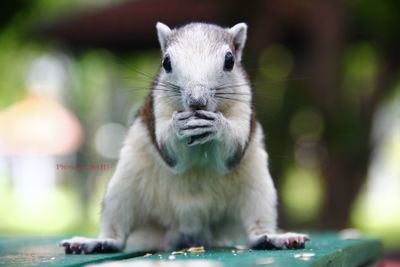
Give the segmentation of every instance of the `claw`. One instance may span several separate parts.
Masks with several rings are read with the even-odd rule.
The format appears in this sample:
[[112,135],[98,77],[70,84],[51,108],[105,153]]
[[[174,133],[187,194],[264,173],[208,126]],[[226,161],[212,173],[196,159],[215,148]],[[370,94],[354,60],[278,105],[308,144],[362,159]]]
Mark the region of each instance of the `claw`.
[[72,254],[72,250],[70,246],[69,245],[65,245],[67,246],[64,246],[65,250],[65,254]]

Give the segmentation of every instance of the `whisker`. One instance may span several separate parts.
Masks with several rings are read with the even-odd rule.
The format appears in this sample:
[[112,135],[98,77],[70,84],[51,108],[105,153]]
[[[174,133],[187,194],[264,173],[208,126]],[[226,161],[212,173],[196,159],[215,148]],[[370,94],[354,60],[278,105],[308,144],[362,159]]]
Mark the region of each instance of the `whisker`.
[[153,88],[158,87],[166,88],[176,91],[181,91],[177,89],[177,88],[169,86],[170,85],[160,84],[155,84],[153,87]]
[[[158,86],[162,86],[172,88],[176,90],[181,90],[181,87],[177,85],[167,81],[156,80],[156,73],[146,73],[145,71],[132,68],[128,66],[128,69],[133,72],[141,75],[146,78],[149,78],[143,82],[149,83],[153,86],[157,85]],[[132,79],[132,77],[128,77],[123,77],[126,79]]]
[[144,76],[151,79],[151,81],[153,81],[156,75],[156,73],[152,73],[143,71],[144,70],[139,70],[130,66],[126,65],[124,65],[128,70]]
[[218,98],[228,100],[235,101],[243,103],[248,103],[248,102],[241,99],[233,98],[229,97],[217,96],[215,97]]
[[228,92],[217,92],[219,93],[215,93],[215,95],[246,95],[250,96],[253,94],[248,93],[244,93]]
[[156,84],[156,86],[154,86],[154,85],[150,87],[149,85],[137,85],[130,87],[133,89],[143,89],[143,88],[151,90],[152,89],[163,89],[178,92],[180,92],[180,90],[178,90],[174,87],[167,85],[160,83],[162,84]]
[[297,78],[292,78],[279,80],[271,81],[266,81],[248,82],[236,84],[227,84],[215,87],[214,89],[216,90],[220,90],[230,88],[234,88],[248,85],[251,86],[255,86],[261,84],[272,84],[285,82],[292,81],[305,80],[310,78],[308,77],[295,77]]
[[141,70],[134,70],[135,72],[151,79],[154,80],[156,76],[156,73],[152,74],[153,73],[147,73]]
[[177,91],[167,88],[157,88],[141,87],[132,87],[130,88],[126,87],[123,89],[121,90],[134,91],[149,91],[149,92],[153,90],[155,91],[159,91],[172,92],[178,93]]
[[152,88],[156,89],[158,88],[165,89],[179,93],[182,91],[180,90],[166,86],[160,85],[162,86],[158,85],[160,86],[155,86]]
[[251,96],[256,95],[258,97],[262,97],[262,98],[275,100],[278,98],[268,95],[265,94],[268,92],[263,92],[253,91],[252,93],[248,93],[232,92],[219,92],[215,93],[215,96],[221,96],[228,95],[236,96],[234,95],[243,96]]
[[[180,103],[180,98],[179,96],[171,95],[169,96],[165,96],[167,97],[163,100],[168,104],[175,105],[179,105]],[[161,104],[160,102],[156,104]]]
[[230,95],[228,94],[235,95],[247,95],[265,98],[265,99],[269,99],[276,100],[281,98],[279,97],[278,97],[271,91],[267,90],[263,90],[263,88],[259,88],[251,90],[251,93],[238,92],[230,91],[226,90],[225,92],[224,90],[218,91],[214,94],[217,95]]
[[157,81],[159,82],[154,82],[154,85],[162,85],[168,87],[173,88],[177,90],[180,90],[181,88],[180,86],[164,81]]
[[248,85],[253,85],[250,83],[244,83],[240,84],[237,84],[223,85],[215,87],[214,90],[218,91],[221,90],[231,88],[235,88]]
[[164,96],[169,97],[175,97],[180,99],[181,97],[181,95],[177,94],[167,94]]

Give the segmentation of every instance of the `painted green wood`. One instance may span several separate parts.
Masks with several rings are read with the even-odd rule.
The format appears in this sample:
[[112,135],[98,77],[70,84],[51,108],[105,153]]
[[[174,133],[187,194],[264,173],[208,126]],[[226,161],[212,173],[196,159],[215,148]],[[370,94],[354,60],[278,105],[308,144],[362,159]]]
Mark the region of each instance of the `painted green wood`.
[[[262,266],[311,266],[315,267],[322,266],[362,266],[377,261],[381,255],[382,249],[381,243],[378,240],[370,238],[364,238],[353,240],[343,240],[338,234],[330,233],[316,234],[311,235],[311,242],[307,243],[306,248],[299,250],[282,250],[260,251],[229,249],[207,251],[203,253],[186,253],[186,255],[174,255],[176,260],[200,259],[221,262],[222,266],[231,267]],[[159,260],[160,259],[169,260],[170,253],[154,254],[149,257],[145,257],[145,259]],[[138,257],[133,260],[143,259],[143,257]]]
[[[307,243],[306,248],[301,250],[283,250],[261,251],[230,249],[209,250],[202,253],[190,253],[175,255],[173,261],[188,260],[206,260],[218,262],[227,267],[266,266],[360,266],[376,261],[379,257],[382,251],[381,243],[378,240],[370,238],[363,238],[352,240],[344,240],[337,234],[331,233],[311,234],[311,242]],[[28,238],[16,237],[0,237],[0,266],[81,266],[90,263],[96,263],[104,261],[128,259],[120,262],[132,264],[138,260],[170,261],[171,253],[163,253],[157,254],[147,257],[143,257],[144,253],[136,252],[132,249],[128,249],[123,253],[88,255],[64,255],[62,248],[58,247],[59,237]]]
[[93,263],[102,262],[106,260],[118,260],[130,258],[143,255],[143,253],[128,250],[123,253],[97,254],[91,255],[65,255],[63,248],[58,246],[58,244],[64,237],[0,237],[0,266],[15,267],[38,266],[82,266],[89,263]]

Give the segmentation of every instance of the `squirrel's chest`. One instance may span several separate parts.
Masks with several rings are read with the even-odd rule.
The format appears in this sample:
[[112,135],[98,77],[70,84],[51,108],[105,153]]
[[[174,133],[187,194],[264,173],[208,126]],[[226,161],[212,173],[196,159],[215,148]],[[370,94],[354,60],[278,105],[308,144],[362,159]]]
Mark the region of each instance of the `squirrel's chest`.
[[158,182],[159,186],[158,190],[154,193],[152,202],[157,204],[152,206],[157,208],[155,214],[168,224],[180,223],[176,220],[193,216],[207,223],[211,223],[219,220],[232,209],[231,207],[240,188],[228,184],[229,177],[211,172],[189,172],[181,175],[176,175],[169,177],[164,177],[163,181]]

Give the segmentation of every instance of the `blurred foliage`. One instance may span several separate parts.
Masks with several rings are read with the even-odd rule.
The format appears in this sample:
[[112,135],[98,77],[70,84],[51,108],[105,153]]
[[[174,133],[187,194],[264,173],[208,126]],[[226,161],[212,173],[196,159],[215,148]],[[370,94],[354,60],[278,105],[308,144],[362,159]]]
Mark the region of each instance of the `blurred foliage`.
[[375,82],[375,78],[377,73],[378,59],[375,49],[370,43],[364,42],[365,43],[353,44],[346,49],[343,61],[344,81],[343,89],[346,90],[345,94],[346,100],[350,102],[349,104],[355,108],[355,109],[360,108],[360,99],[368,97],[372,93]]
[[313,220],[319,212],[323,199],[322,184],[321,177],[315,171],[315,169],[298,166],[292,166],[286,170],[286,174],[285,174],[281,193],[283,204],[287,207],[286,214],[290,219],[296,221],[299,226],[305,225]]
[[400,36],[398,34],[398,27],[400,20],[398,13],[400,9],[400,2],[396,0],[371,0],[367,1],[361,0],[349,0],[345,2],[353,12],[352,19],[355,25],[360,31],[362,33],[362,37],[367,37],[373,40],[375,44],[382,46],[391,46],[395,44],[394,39],[399,40]]
[[[0,16],[3,20],[0,37],[0,64],[3,77],[0,81],[0,110],[22,99],[27,93],[26,74],[33,59],[43,55],[51,55],[62,60],[67,71],[68,82],[62,96],[66,106],[76,114],[83,126],[86,139],[84,145],[77,154],[77,159],[82,165],[97,162],[108,162],[96,153],[93,138],[97,130],[103,123],[113,121],[127,126],[142,98],[147,94],[151,81],[147,75],[153,76],[159,64],[155,59],[159,52],[154,52],[135,54],[121,59],[104,50],[92,50],[70,57],[67,50],[59,52],[57,44],[39,39],[32,34],[39,23],[54,17],[61,16],[66,12],[103,4],[108,1],[41,1],[15,1],[1,11],[7,11],[7,16]],[[60,183],[51,194],[28,202],[20,201],[17,193],[13,188],[10,172],[0,173],[0,212],[7,215],[0,220],[0,232],[11,233],[43,233],[78,232],[95,233],[98,225],[100,204],[105,188],[105,184],[112,173],[66,172],[60,174]],[[145,75],[133,72],[136,68],[149,73]],[[86,192],[88,182],[93,192]]]

